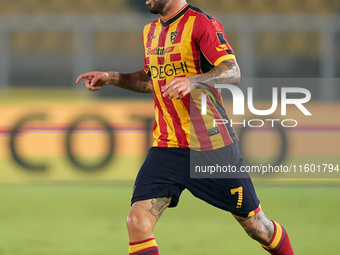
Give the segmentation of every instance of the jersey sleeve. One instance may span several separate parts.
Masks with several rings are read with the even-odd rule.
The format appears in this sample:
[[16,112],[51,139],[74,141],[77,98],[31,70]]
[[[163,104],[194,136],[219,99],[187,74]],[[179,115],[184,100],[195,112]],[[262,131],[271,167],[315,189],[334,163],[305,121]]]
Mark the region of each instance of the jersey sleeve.
[[[147,74],[148,72],[148,58],[147,58],[145,50],[144,51],[144,70]],[[146,49],[146,40],[145,36],[146,38],[145,32],[146,34],[146,27],[144,27],[142,37],[142,41],[144,49]]]
[[151,78],[151,73],[149,69],[150,60],[146,53],[147,47],[148,36],[148,32],[150,28],[150,24],[146,26],[145,26],[143,30],[142,39],[143,44],[144,48],[144,70],[147,75]]
[[204,56],[210,63],[210,64],[215,66],[219,65],[222,61],[230,59],[235,59],[235,55],[225,36],[222,24],[217,20],[210,16],[206,16],[202,15],[202,16],[198,18],[193,31],[193,35],[198,46],[200,50]]

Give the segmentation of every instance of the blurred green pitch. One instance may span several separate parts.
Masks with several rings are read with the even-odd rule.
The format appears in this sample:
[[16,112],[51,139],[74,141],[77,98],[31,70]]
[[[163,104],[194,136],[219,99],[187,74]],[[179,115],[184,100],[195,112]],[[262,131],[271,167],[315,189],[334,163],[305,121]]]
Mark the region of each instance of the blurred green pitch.
[[[99,186],[71,185],[50,186],[44,185],[0,185],[0,255],[19,255],[62,255],[84,255],[127,254],[128,241],[127,232],[125,228],[125,219],[130,207],[129,203],[133,185],[120,186],[116,185]],[[283,186],[279,187],[271,186],[257,186],[257,190],[262,206],[268,217],[280,222],[288,231],[296,254],[305,255],[335,254],[340,249],[339,236],[340,219],[337,215],[340,209],[338,201],[340,190],[337,186]],[[155,234],[162,255],[232,254],[266,254],[258,244],[250,239],[243,231],[230,214],[214,208],[195,198],[188,192],[184,192],[178,207],[174,209],[168,209],[164,214],[156,227]]]

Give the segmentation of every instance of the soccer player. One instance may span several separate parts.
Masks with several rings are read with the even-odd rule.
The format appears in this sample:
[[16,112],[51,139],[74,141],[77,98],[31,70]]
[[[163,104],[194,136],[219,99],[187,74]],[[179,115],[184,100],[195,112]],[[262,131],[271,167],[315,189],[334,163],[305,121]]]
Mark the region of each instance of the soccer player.
[[[294,254],[286,231],[281,225],[266,218],[261,208],[250,178],[246,173],[239,178],[190,178],[190,169],[196,158],[208,162],[234,166],[238,169],[245,164],[239,152],[235,132],[229,124],[214,126],[212,119],[228,119],[220,100],[219,92],[213,88],[215,84],[238,84],[240,80],[240,70],[233,51],[225,36],[220,22],[200,9],[189,4],[184,0],[147,0],[146,4],[151,13],[160,14],[160,18],[145,26],[143,33],[143,41],[145,49],[145,65],[143,70],[128,74],[113,72],[89,72],[82,74],[76,79],[77,84],[84,78],[84,84],[89,91],[95,91],[108,84],[140,93],[153,93],[155,104],[155,122],[153,130],[154,142],[137,176],[131,202],[132,206],[127,218],[127,226],[129,237],[129,255],[158,255],[159,251],[153,233],[155,225],[167,207],[175,207],[183,190],[187,189],[195,196],[216,207],[231,213],[251,238],[257,241],[271,254],[290,255]],[[207,106],[206,114],[201,114],[201,96],[206,95]]]

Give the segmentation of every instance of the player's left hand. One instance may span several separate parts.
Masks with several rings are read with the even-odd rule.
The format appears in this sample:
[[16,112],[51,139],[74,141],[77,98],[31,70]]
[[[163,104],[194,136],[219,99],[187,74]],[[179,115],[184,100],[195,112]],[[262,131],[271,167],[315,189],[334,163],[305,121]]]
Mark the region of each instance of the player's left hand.
[[190,91],[190,79],[186,77],[176,77],[162,87],[161,89],[163,93],[163,97],[167,97],[168,95],[169,99],[171,99],[176,96],[176,99],[180,99],[187,95]]

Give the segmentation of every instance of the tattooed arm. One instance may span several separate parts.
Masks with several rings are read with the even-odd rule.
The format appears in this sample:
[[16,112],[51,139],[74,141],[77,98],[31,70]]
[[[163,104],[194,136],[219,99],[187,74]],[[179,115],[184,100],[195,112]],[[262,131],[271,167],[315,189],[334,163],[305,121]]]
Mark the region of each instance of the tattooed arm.
[[120,73],[112,72],[109,73],[110,80],[109,83],[118,87],[122,88],[136,92],[143,93],[151,93],[152,91],[152,81],[149,77],[145,72],[146,71],[143,70],[129,74],[124,74]]
[[225,60],[217,66],[212,69],[207,73],[199,74],[188,77],[179,78],[175,78],[168,83],[162,87],[163,97],[169,96],[171,100],[174,96],[179,95],[175,98],[179,99],[182,98],[192,90],[198,86],[199,86],[199,83],[204,83],[213,86],[216,84],[239,84],[241,76],[240,69],[236,61],[237,60]]
[[149,77],[143,70],[128,74],[124,74],[116,72],[99,72],[95,71],[82,74],[77,78],[76,83],[79,83],[84,78],[84,84],[89,91],[94,91],[99,90],[102,86],[109,85],[114,85],[121,88],[136,92],[143,93],[152,93],[152,81]]
[[226,60],[208,72],[206,73],[196,75],[189,77],[191,89],[193,89],[193,87],[196,87],[199,82],[204,83],[209,85],[222,84],[236,84],[240,83],[241,73],[240,74],[240,69],[236,61],[237,60]]

